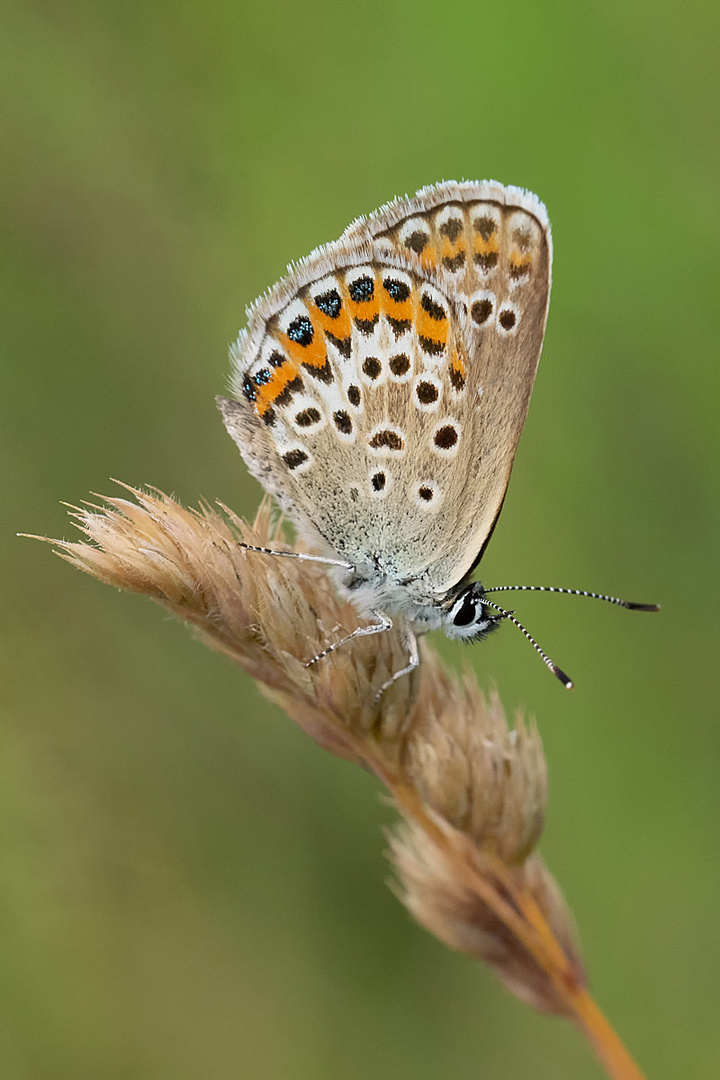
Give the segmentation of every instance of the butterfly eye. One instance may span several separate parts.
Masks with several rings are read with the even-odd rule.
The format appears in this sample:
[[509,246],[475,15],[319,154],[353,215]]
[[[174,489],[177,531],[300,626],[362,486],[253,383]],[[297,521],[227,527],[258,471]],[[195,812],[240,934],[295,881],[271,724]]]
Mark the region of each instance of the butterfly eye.
[[468,641],[481,638],[496,625],[497,621],[488,611],[483,601],[483,590],[481,584],[476,582],[464,588],[457,596],[452,606],[448,611],[444,625],[445,632],[448,637]]
[[452,621],[453,625],[459,627],[467,627],[476,620],[477,616],[478,602],[474,597],[466,593],[459,604],[455,606]]

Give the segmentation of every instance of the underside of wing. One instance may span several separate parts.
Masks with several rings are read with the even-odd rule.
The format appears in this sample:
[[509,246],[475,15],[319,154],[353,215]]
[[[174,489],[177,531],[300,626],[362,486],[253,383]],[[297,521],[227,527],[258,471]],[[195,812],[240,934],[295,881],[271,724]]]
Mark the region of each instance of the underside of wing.
[[487,540],[500,509],[530,397],[545,327],[550,283],[551,241],[545,210],[533,195],[491,184],[446,184],[423,190],[414,199],[400,200],[353,224],[337,242],[315,251],[252,308],[248,327],[234,348],[234,397],[220,400],[224,419],[247,464],[302,532],[320,537],[328,548],[353,563],[367,580],[382,578],[425,597],[440,596],[465,576]]
[[478,440],[480,389],[469,369],[465,315],[437,283],[437,277],[402,255],[375,252],[372,247],[338,244],[319,253],[261,302],[235,352],[234,399],[220,399],[224,418],[248,465],[303,532],[317,532],[331,549],[354,564],[362,577],[401,581],[426,577],[464,515],[462,495],[468,467],[465,457]]

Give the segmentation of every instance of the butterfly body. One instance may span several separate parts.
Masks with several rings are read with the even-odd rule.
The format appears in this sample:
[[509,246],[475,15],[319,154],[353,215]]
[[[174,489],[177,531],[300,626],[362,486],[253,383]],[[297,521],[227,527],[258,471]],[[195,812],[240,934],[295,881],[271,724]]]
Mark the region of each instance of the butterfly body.
[[338,574],[338,585],[364,613],[378,611],[401,617],[419,632],[448,625],[448,615],[486,543],[501,508],[537,367],[548,308],[552,252],[545,207],[530,193],[489,182],[435,185],[354,222],[339,240],[316,250],[249,310],[249,325],[234,347],[233,398],[219,399],[224,419],[251,472],[263,483],[307,540],[348,567]]

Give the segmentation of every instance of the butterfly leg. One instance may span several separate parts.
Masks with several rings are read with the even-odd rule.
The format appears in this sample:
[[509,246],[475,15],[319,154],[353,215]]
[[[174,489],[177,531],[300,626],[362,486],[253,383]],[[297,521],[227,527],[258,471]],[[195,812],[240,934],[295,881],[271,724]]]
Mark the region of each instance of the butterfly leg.
[[342,646],[358,637],[367,636],[389,631],[393,625],[392,620],[379,611],[373,609],[372,614],[378,621],[368,626],[358,628],[350,634],[333,643],[326,648],[310,660],[305,663],[304,667],[310,667],[314,665],[323,658]]
[[304,561],[309,561],[329,565],[338,566],[350,570],[354,569],[354,565],[342,560],[293,551],[282,551],[264,547],[253,545],[238,541],[238,546],[246,550],[274,556],[294,558]]
[[404,641],[408,649],[408,664],[402,669],[394,673],[392,677],[383,684],[377,693],[374,702],[378,702],[387,689],[391,686],[399,679],[415,670],[419,665],[419,652],[417,638],[413,631],[406,627],[404,635]]
[[[373,609],[371,613],[378,621],[366,627],[361,627],[330,645],[304,664],[306,668],[313,666],[329,654],[356,638],[386,632],[392,629],[393,623],[389,617],[380,611]],[[270,555],[297,558],[301,560],[317,562],[322,564],[338,566],[350,570],[354,569],[354,565],[345,561],[303,553],[283,551],[238,542],[238,546],[250,551]],[[419,664],[419,656],[417,640],[414,634],[408,628],[405,632],[404,638],[409,654],[409,663],[384,683],[376,695],[375,699],[376,703],[385,691],[398,679],[414,670]]]

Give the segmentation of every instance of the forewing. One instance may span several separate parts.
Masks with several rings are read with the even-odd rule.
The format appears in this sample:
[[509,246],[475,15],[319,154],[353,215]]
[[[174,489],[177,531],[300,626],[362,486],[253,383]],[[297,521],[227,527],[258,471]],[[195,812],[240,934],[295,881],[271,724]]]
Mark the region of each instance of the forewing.
[[331,550],[349,560],[367,580],[403,581],[422,578],[425,590],[434,591],[432,568],[455,547],[465,513],[462,500],[467,465],[462,452],[479,443],[482,412],[477,379],[470,373],[464,314],[439,283],[436,274],[401,254],[376,251],[372,245],[339,242],[310,257],[255,307],[249,329],[236,347],[235,399],[220,400],[224,418],[248,465],[303,532],[317,531]]

